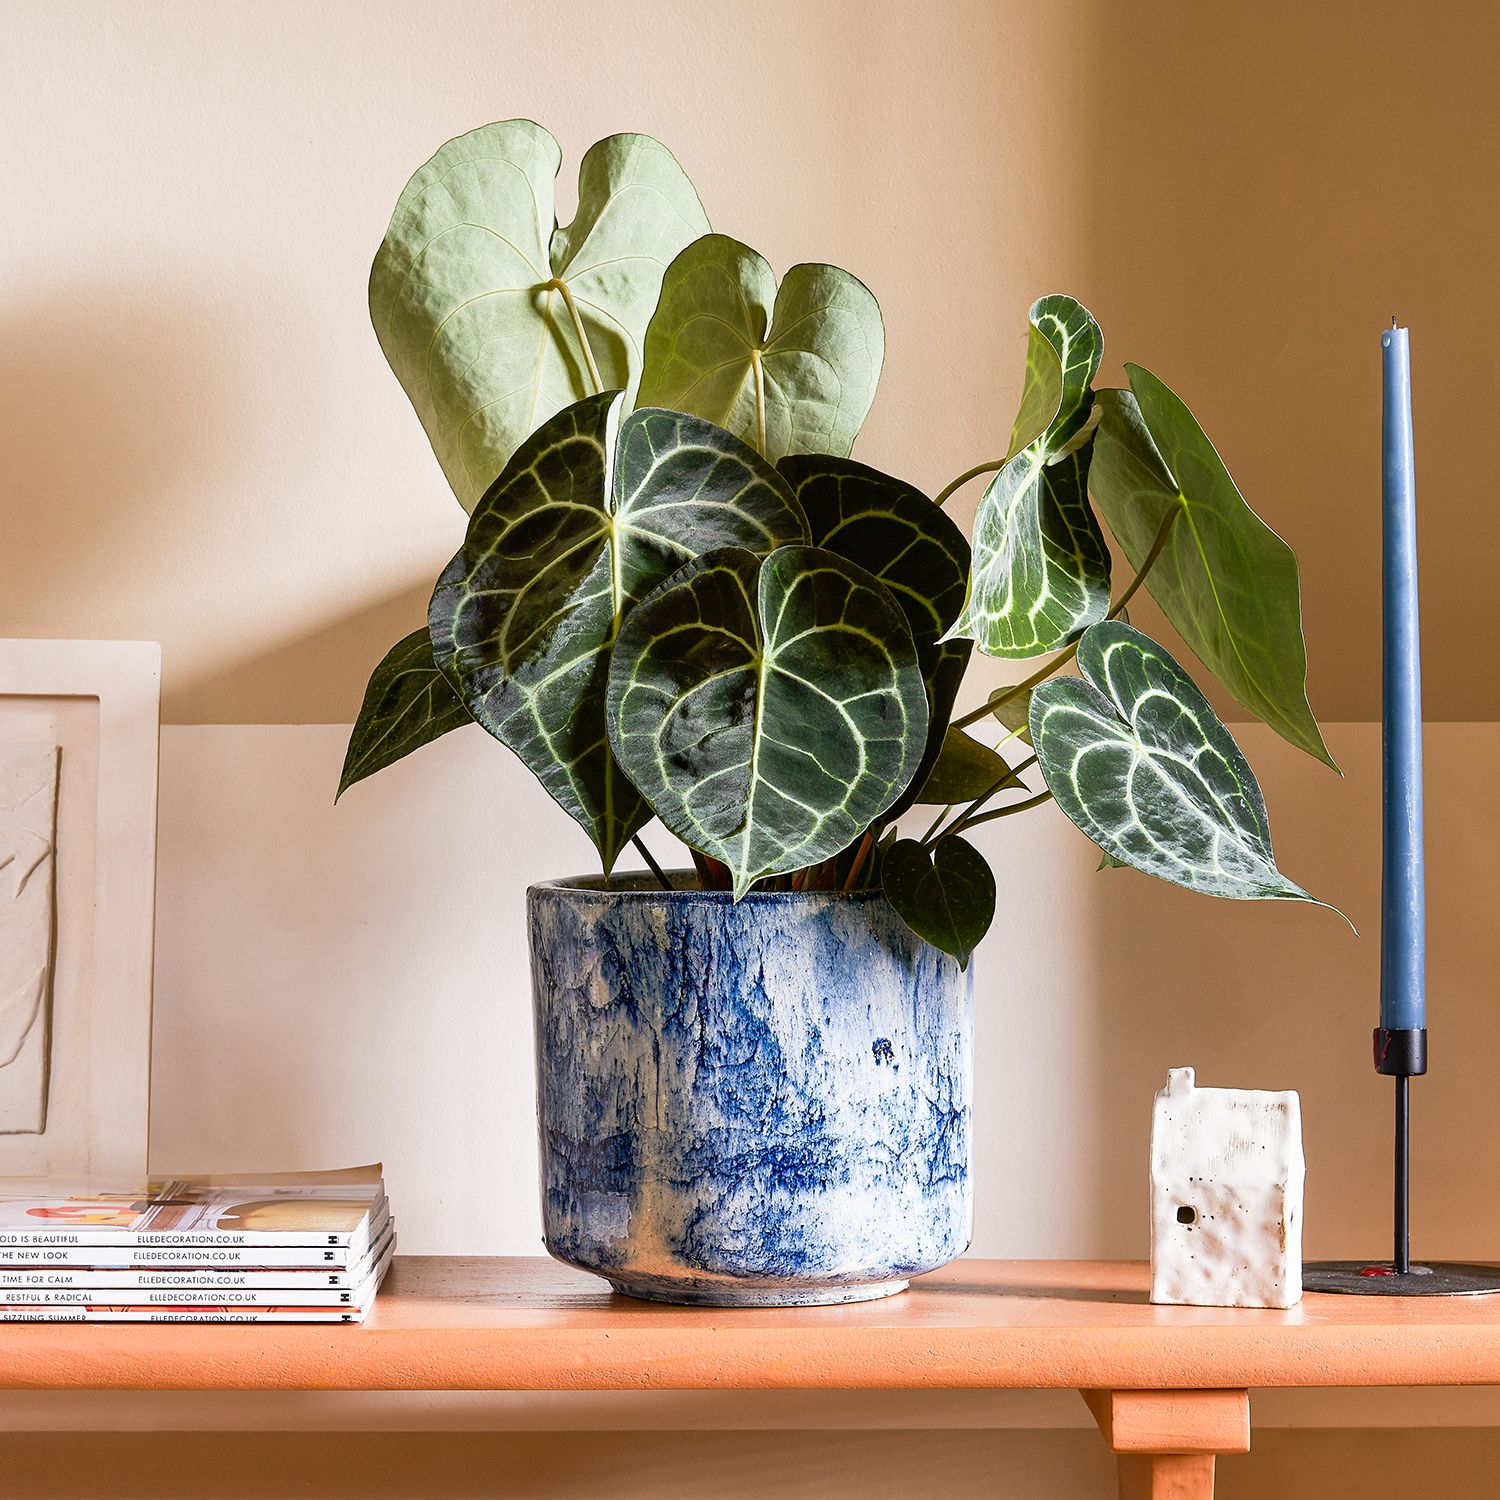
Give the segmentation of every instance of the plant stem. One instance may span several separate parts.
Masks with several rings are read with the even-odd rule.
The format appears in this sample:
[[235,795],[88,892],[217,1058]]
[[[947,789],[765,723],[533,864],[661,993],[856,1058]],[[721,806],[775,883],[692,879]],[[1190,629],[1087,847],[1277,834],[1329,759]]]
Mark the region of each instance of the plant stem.
[[664,890],[670,890],[674,888],[663,870],[638,833],[632,837],[632,843]]
[[926,848],[934,838],[938,829],[953,812],[957,804],[949,804],[941,809],[919,841]]
[[950,482],[937,496],[934,503],[941,508],[950,497],[971,480],[984,474],[997,472],[1004,467],[1005,460],[996,460],[972,467]]
[[950,832],[962,832],[989,821],[1024,811],[1042,804],[1052,798],[1051,790],[1045,790],[1028,799],[999,808],[972,818],[967,817],[960,820]]
[[844,891],[852,891],[874,841],[875,830],[873,825],[865,833],[858,847],[843,885]]
[[[952,721],[950,727],[960,729],[993,714],[998,707],[1034,688],[1072,660],[1077,652],[1081,635],[1044,667],[1014,686],[991,696],[983,705]],[[1150,570],[1164,549],[1176,520],[1186,507],[1179,501],[1168,510],[1140,567],[1127,587],[1110,609],[1106,618],[1117,618],[1141,586]]]
[[592,384],[594,393],[602,392],[604,388],[583,323],[569,288],[565,281],[554,278],[550,286],[560,292],[572,320]]
[[[998,780],[967,806],[939,836],[946,836],[960,831],[969,825],[974,813],[992,797],[1009,785],[1018,782],[1021,773],[1036,764],[1038,757],[1034,754],[1014,767],[1005,777]],[[936,841],[936,825],[922,841],[924,848]]]
[[1169,508],[1140,567],[1131,582],[1109,611],[1107,618],[1114,619],[1121,614],[1144,581],[1146,576],[1163,551],[1175,523],[1187,507],[1179,500]]
[[950,728],[961,729],[992,715],[998,707],[1034,688],[1071,660],[1076,653],[1077,645],[1075,641],[1043,668],[1010,688],[991,695],[982,705],[957,719],[951,721]]

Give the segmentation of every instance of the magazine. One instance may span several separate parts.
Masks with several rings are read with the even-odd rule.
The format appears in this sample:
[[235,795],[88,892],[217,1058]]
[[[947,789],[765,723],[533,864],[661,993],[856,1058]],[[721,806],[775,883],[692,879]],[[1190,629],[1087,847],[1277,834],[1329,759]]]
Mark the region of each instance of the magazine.
[[[156,1179],[143,1183],[50,1183],[0,1178],[0,1263],[10,1263],[15,1251],[84,1248],[94,1255],[100,1247],[163,1247],[228,1251],[237,1247],[303,1249],[325,1252],[310,1258],[314,1264],[330,1260],[327,1251],[344,1252],[334,1258],[343,1265],[369,1250],[388,1216],[379,1165],[334,1172],[239,1176],[186,1176]],[[257,1258],[234,1263],[257,1264]]]
[[116,1266],[48,1261],[16,1265],[12,1254],[0,1250],[0,1300],[18,1297],[17,1288],[67,1289],[100,1288],[266,1289],[347,1289],[358,1285],[395,1239],[395,1219],[389,1218],[381,1240],[370,1253],[346,1265],[309,1266],[306,1251],[291,1251],[292,1259],[279,1269],[267,1251],[252,1252],[248,1265],[220,1263],[209,1266],[192,1263],[193,1251],[185,1262],[142,1264],[142,1256],[156,1253],[155,1249],[134,1253],[126,1249]]
[[50,1314],[71,1311],[110,1312],[125,1308],[135,1311],[169,1312],[187,1307],[217,1313],[246,1310],[272,1311],[290,1308],[359,1313],[367,1310],[389,1265],[395,1237],[387,1235],[379,1258],[365,1265],[358,1282],[353,1287],[264,1288],[232,1288],[190,1289],[179,1286],[78,1289],[30,1286],[0,1292],[0,1314],[11,1316],[34,1314],[39,1322],[50,1320]]
[[364,1321],[365,1311],[281,1307],[248,1308],[226,1307],[204,1308],[153,1308],[99,1305],[86,1308],[44,1308],[19,1312],[0,1309],[0,1322],[53,1323],[256,1323],[260,1324],[323,1323],[359,1324]]

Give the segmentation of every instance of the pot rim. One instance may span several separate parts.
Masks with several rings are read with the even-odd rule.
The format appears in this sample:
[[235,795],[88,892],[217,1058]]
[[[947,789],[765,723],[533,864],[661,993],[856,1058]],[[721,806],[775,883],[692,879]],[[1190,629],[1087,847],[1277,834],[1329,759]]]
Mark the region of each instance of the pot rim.
[[[532,883],[527,888],[528,897],[545,893],[556,893],[587,900],[646,900],[680,903],[696,901],[712,904],[734,903],[733,891],[701,890],[694,885],[686,885],[670,890],[663,890],[653,875],[646,872],[630,872],[612,878],[612,884],[606,886],[603,875],[582,875],[553,878]],[[885,899],[882,891],[873,887],[855,890],[779,891],[752,891],[739,898],[739,905],[779,904],[811,902],[844,902],[855,904]],[[696,881],[696,871],[689,869],[666,869],[665,874],[675,881]]]

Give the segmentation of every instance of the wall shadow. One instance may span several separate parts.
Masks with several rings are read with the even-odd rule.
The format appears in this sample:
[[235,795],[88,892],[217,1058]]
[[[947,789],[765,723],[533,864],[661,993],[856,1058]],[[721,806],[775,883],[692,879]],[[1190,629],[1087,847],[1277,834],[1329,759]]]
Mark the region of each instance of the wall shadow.
[[179,682],[172,699],[170,719],[180,723],[353,723],[369,676],[390,646],[425,623],[434,578],[423,577],[363,607],[276,642],[265,649]]
[[5,413],[0,480],[4,545],[0,547],[0,634],[68,637],[155,636],[150,618],[135,616],[120,600],[122,578],[158,571],[161,526],[173,493],[207,462],[208,436],[223,419],[214,404],[210,349],[182,339],[177,320],[206,316],[179,286],[174,320],[165,319],[161,305],[127,285],[105,281],[69,295],[40,299],[0,323],[0,403]]
[[1435,1021],[1432,1075],[1416,1085],[1414,1223],[1427,1254],[1500,1256],[1500,1214],[1465,1186],[1488,1177],[1485,1147],[1500,1119],[1483,1063],[1500,1039],[1487,992],[1485,854],[1500,823],[1500,799],[1468,769],[1500,744],[1500,729],[1466,722],[1500,715],[1500,678],[1474,669],[1495,655],[1500,623],[1472,602],[1487,596],[1500,544],[1495,508],[1476,501],[1472,446],[1496,372],[1500,306],[1473,301],[1473,265],[1500,241],[1500,205],[1471,191],[1500,172],[1500,136],[1475,127],[1472,99],[1485,96],[1500,14],[1466,9],[1425,14],[1420,28],[1396,1],[1238,11],[1149,0],[1133,6],[1096,5],[1087,57],[1095,131],[1077,188],[1091,203],[1089,255],[1075,288],[1105,328],[1104,385],[1124,383],[1124,359],[1153,368],[1194,408],[1251,504],[1299,553],[1311,698],[1346,774],[1342,780],[1283,743],[1216,688],[1147,598],[1131,616],[1175,652],[1214,700],[1263,780],[1281,865],[1293,879],[1348,911],[1364,935],[1356,940],[1333,915],[1293,903],[1225,903],[1176,891],[1128,870],[1090,874],[1095,854],[1055,813],[1052,837],[1079,851],[1048,892],[1069,914],[1040,911],[1045,931],[1092,982],[1086,994],[1051,996],[1075,1016],[1075,1052],[1036,1059],[1073,1085],[1061,1138],[1083,1137],[1085,1158],[1065,1160],[1094,1189],[1072,1253],[1145,1256],[1150,1103],[1169,1066],[1194,1065],[1201,1084],[1300,1090],[1308,1161],[1306,1251],[1313,1256],[1381,1254],[1390,1240],[1391,1087],[1371,1070],[1368,1038],[1377,1018],[1379,954],[1379,332],[1394,311],[1412,328],[1421,526],[1427,763],[1430,987]]

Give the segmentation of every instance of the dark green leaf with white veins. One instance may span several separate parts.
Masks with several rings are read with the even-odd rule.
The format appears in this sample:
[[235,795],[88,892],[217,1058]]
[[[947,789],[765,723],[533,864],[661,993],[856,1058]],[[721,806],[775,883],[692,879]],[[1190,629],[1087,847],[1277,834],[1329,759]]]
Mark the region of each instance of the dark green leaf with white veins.
[[792,453],[848,454],[872,403],[884,355],[884,331],[878,303],[863,283],[845,271],[823,264],[794,265],[778,287],[771,266],[755,251],[728,236],[708,234],[687,246],[668,268],[647,333],[639,401],[693,413],[727,428],[773,461]]
[[451,730],[472,721],[470,714],[434,662],[429,632],[425,627],[410,634],[389,651],[372,674],[349,743],[335,801],[347,788]]
[[967,640],[942,640],[963,606],[970,563],[969,544],[951,518],[915,487],[850,459],[812,454],[785,457],[777,467],[791,486],[808,519],[812,542],[851,560],[877,577],[893,595],[909,623],[929,695],[929,737],[922,763],[906,795],[890,810],[893,818],[910,806],[935,763],[973,644]]
[[1092,404],[1092,382],[1098,370],[1102,355],[1103,340],[1101,331],[1089,310],[1065,294],[1051,294],[1036,300],[1029,312],[1030,323],[1044,335],[1056,351],[1060,361],[1062,390],[1057,411],[1044,436],[1049,451],[1055,453],[1063,450],[1077,431],[1088,421]]
[[[1050,296],[1039,300],[1031,310],[1033,351],[1028,360],[1027,385],[1014,438],[1035,430],[1051,401],[1052,390],[1061,387],[1055,414],[1042,431],[1004,465],[984,493],[975,518],[973,572],[965,607],[951,634],[973,639],[984,653],[1005,658],[1026,658],[1062,647],[1109,610],[1109,550],[1088,502],[1087,479],[1091,448],[1087,430],[1092,404],[1091,384],[1102,350],[1102,339],[1090,313],[1070,297]],[[1038,354],[1037,337],[1051,345],[1055,362]]]
[[895,911],[915,933],[956,958],[966,968],[969,957],[990,926],[996,906],[996,887],[992,871],[982,855],[962,837],[951,835],[940,838],[930,851],[913,839],[902,839],[885,851],[882,863],[883,892]]
[[1333,767],[1333,762],[1308,703],[1298,567],[1294,553],[1245,502],[1214,447],[1182,400],[1147,369],[1127,364],[1132,389],[1099,392],[1103,410],[1090,477],[1094,497],[1132,566],[1140,567],[1171,506],[1184,507],[1162,551],[1145,578],[1145,586],[1187,644],[1236,699],[1293,744]]
[[1077,658],[1082,678],[1058,677],[1038,685],[1032,696],[1031,725],[1034,746],[1048,786],[1061,809],[1098,846],[1118,861],[1188,889],[1226,898],[1315,900],[1276,869],[1264,800],[1252,769],[1199,690],[1163,648],[1131,626],[1112,620],[1092,627],[1083,637]]
[[577,214],[565,229],[554,224],[554,185],[562,157],[555,139],[532,121],[515,120],[483,126],[447,143],[412,177],[397,205],[370,274],[369,309],[382,348],[427,430],[432,446],[460,502],[471,511],[523,439],[558,411],[592,392],[613,387],[632,392],[641,374],[643,338],[669,262],[709,227],[694,189],[667,148],[647,136],[623,133],[596,143],[580,165]]
[[759,555],[806,537],[805,520],[786,483],[748,447],[713,425],[679,413],[642,409],[622,418],[621,394],[607,393],[567,407],[524,443],[473,514],[464,546],[439,579],[428,615],[435,658],[475,718],[519,755],[551,794],[590,835],[608,871],[623,845],[649,819],[649,809],[610,753],[605,726],[605,691],[609,656],[624,612],[682,564],[710,548],[737,546]]
[[671,833],[730,868],[737,898],[761,877],[792,871],[839,854],[895,802],[916,770],[927,735],[927,700],[910,631],[890,593],[865,570],[825,549],[788,545],[763,560],[738,547],[708,553],[682,569],[628,614],[613,654],[609,677],[608,726],[613,752]]

